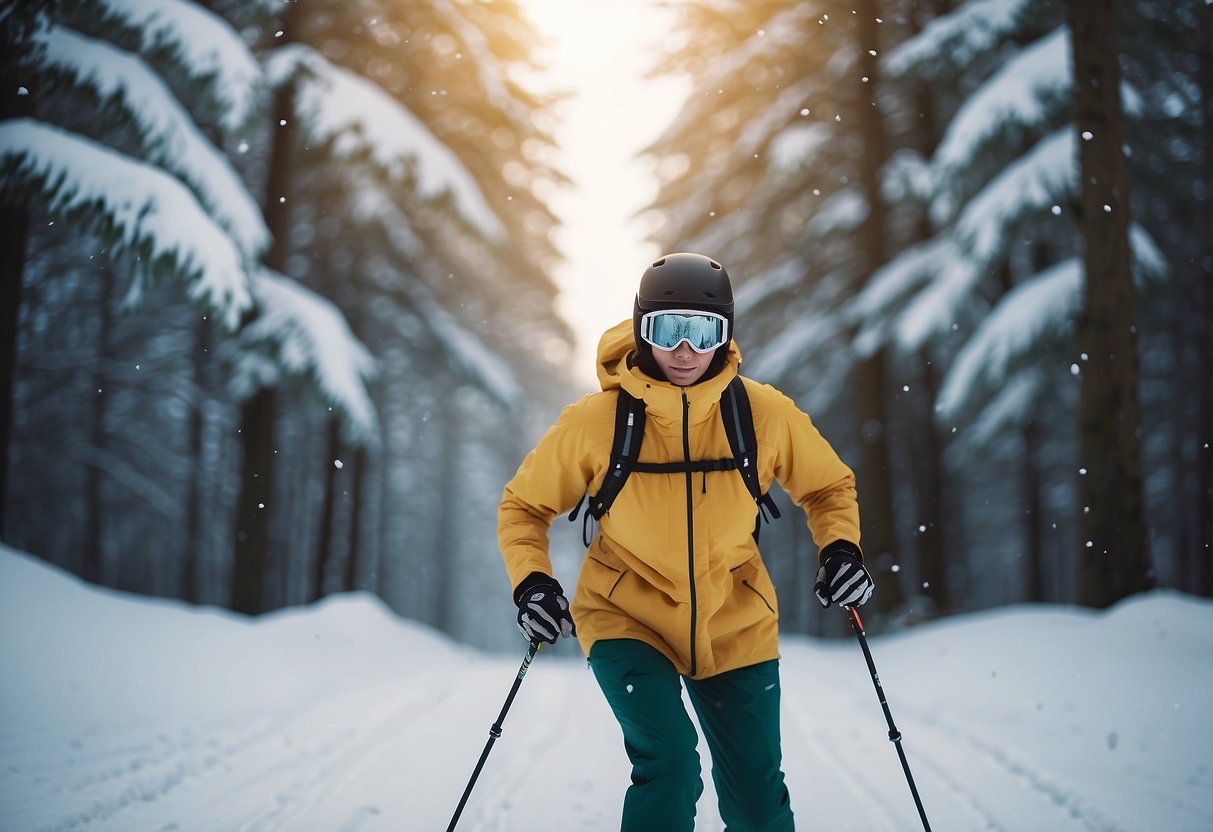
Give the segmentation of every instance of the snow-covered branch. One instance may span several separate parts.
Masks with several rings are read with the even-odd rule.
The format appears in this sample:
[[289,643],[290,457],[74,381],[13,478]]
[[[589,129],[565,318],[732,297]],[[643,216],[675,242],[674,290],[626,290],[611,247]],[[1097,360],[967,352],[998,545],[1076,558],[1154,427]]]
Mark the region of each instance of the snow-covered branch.
[[184,179],[236,243],[247,261],[255,261],[270,239],[260,211],[226,157],[199,132],[188,114],[161,80],[139,57],[61,26],[53,26],[38,33],[34,40],[46,48],[41,52],[43,67],[69,76],[75,84],[93,89],[99,98],[121,108],[136,126],[148,159]]
[[341,413],[348,439],[361,445],[373,446],[378,440],[378,418],[365,384],[377,374],[376,361],[350,330],[342,313],[329,301],[290,278],[262,267],[253,274],[251,283],[259,314],[240,332],[239,341],[243,352],[233,379],[234,392],[241,398],[251,395],[259,386],[270,385],[277,381],[275,369],[286,375],[308,378],[329,403]]
[[507,74],[492,51],[483,32],[469,21],[449,0],[433,0],[433,8],[440,14],[462,42],[464,49],[473,61],[482,87],[491,106],[503,114],[524,133],[532,128],[531,109],[511,94],[504,81]]
[[821,122],[807,123],[794,122],[775,134],[768,145],[767,158],[768,167],[776,174],[795,170],[812,168],[819,151],[837,138],[836,132],[830,125]]
[[[1071,38],[1068,27],[1061,26],[1021,50],[968,97],[949,124],[932,160],[936,197],[930,211],[937,225],[949,223],[957,210],[955,184],[983,153],[987,153],[992,143],[1004,136],[1014,140],[1033,139],[1060,123],[1071,104],[1072,76]],[[1121,92],[1124,112],[1132,116],[1142,112],[1144,106],[1140,95],[1131,84],[1122,81]]]
[[853,276],[840,271],[825,276],[796,307],[802,313],[794,316],[795,325],[787,327],[780,338],[769,340],[760,351],[745,358],[743,367],[747,376],[777,384],[812,412],[829,409],[839,395],[853,384],[854,353],[836,346],[845,336],[846,323],[837,311],[839,289],[850,284]]
[[803,281],[806,269],[799,256],[791,255],[781,260],[764,272],[754,276],[745,282],[735,294],[735,302],[738,315],[747,316],[764,303],[794,289]]
[[893,323],[892,341],[899,349],[910,351],[917,349],[934,336],[948,329],[956,320],[960,309],[971,296],[973,289],[986,273],[984,269],[979,269],[971,259],[961,256],[951,244],[941,246],[934,277],[923,290],[914,295]]
[[210,79],[209,85],[219,107],[224,128],[230,132],[247,123],[257,106],[262,73],[254,56],[235,30],[222,18],[197,3],[184,0],[93,0],[104,16],[119,21],[139,34],[143,51],[165,50],[174,57],[180,68],[193,78]]
[[[702,123],[716,105],[715,91],[740,72],[757,55],[787,48],[802,48],[811,22],[820,12],[813,3],[795,3],[789,8],[777,13],[762,30],[751,35],[741,45],[717,59],[703,77],[695,80],[695,87],[679,115],[652,146],[677,146],[681,132]],[[795,103],[796,110],[802,105]]]
[[1048,389],[1045,371],[1038,367],[1026,367],[1016,373],[997,388],[988,402],[984,404],[978,417],[973,425],[958,435],[958,447],[969,452],[986,446],[1000,437],[1006,435],[1006,431],[1016,426],[1022,426],[1027,419],[1041,418],[1037,400]]
[[[804,314],[798,318],[795,327],[790,327],[778,338],[765,345],[757,357],[746,361],[746,372],[757,377],[776,379],[792,372],[812,358],[830,350],[830,345],[841,337],[848,324],[837,312],[840,290],[849,282],[849,276],[841,273],[830,273],[812,286],[810,296],[803,301]],[[788,265],[789,272],[774,275],[790,281],[792,265]],[[758,296],[751,294],[748,303]]]
[[400,279],[393,284],[408,301],[454,367],[479,389],[483,391],[508,411],[515,411],[521,408],[526,399],[526,395],[510,366],[448,312],[426,286],[416,279]]
[[970,0],[961,4],[950,13],[932,20],[919,32],[885,55],[881,63],[883,72],[887,77],[894,78],[912,74],[927,78],[967,67],[974,59],[989,54],[999,43],[1017,30],[1037,0]]
[[956,255],[948,235],[940,235],[903,251],[891,261],[874,272],[863,290],[844,305],[845,318],[860,327],[851,345],[859,358],[869,357],[886,344],[894,334],[890,322],[898,318],[898,312],[904,308],[907,297],[932,280]]
[[[937,402],[937,413],[940,419],[953,419],[974,396],[976,390],[997,388],[1010,378],[1012,366],[1053,337],[1073,331],[1074,321],[1082,306],[1085,275],[1081,258],[1073,257],[1056,264],[1012,288],[983,320],[977,330],[957,355],[942,384]],[[1130,241],[1135,285],[1141,286],[1166,274],[1166,263],[1149,233],[1137,223],[1130,226]]]
[[188,284],[188,296],[214,310],[222,323],[234,329],[243,311],[251,305],[243,259],[233,240],[208,215],[191,192],[177,179],[155,167],[135,160],[84,137],[32,119],[15,119],[0,124],[0,190],[8,194],[34,191],[46,201],[51,215],[71,219],[88,228],[114,238],[115,253],[144,258],[148,267],[167,266]]
[[978,329],[957,355],[943,382],[937,401],[937,416],[942,419],[951,419],[963,407],[982,379],[989,388],[999,385],[1006,376],[1009,365],[1018,357],[1037,345],[1045,334],[1067,331],[1082,301],[1083,263],[1077,258],[1070,258],[1055,265],[1011,289],[984,319]]
[[819,239],[827,237],[835,233],[849,233],[855,231],[867,217],[869,209],[867,201],[861,190],[855,186],[846,186],[828,196],[817,213],[806,226],[806,237]]
[[1044,138],[992,180],[966,205],[953,233],[957,246],[975,258],[981,266],[988,264],[1007,250],[1016,229],[1027,218],[1039,215],[1054,205],[1064,204],[1078,193],[1078,167],[1076,141],[1073,126],[1067,125]]
[[[367,271],[384,292],[396,296],[414,311],[432,341],[441,345],[444,356],[462,376],[508,411],[517,411],[527,397],[510,366],[451,315],[418,275],[407,274],[398,267],[397,262],[426,263],[425,245],[413,231],[407,218],[387,195],[382,184],[368,177],[368,181],[362,182],[351,204],[351,219],[361,224],[378,226],[393,250],[387,258],[379,258]],[[402,319],[398,326],[411,332],[413,327]]]
[[[997,137],[1006,133],[1037,133],[1049,124],[1058,112],[1068,106],[1072,84],[1069,30],[1063,26],[1021,50],[969,97],[949,124],[932,160],[937,191],[949,193],[953,180]],[[956,208],[949,199],[933,205],[933,214],[938,224],[944,224]]]
[[[799,128],[812,127],[796,121],[806,101],[812,100],[813,94],[819,91],[822,81],[815,75],[810,75],[781,90],[771,105],[748,120],[740,131],[733,156],[738,157],[750,157],[765,145],[772,149],[768,152],[781,156],[786,167],[795,161],[790,156],[791,148],[785,143],[781,153],[771,147],[788,133]],[[807,167],[812,163],[807,155],[798,160],[800,165]],[[815,145],[810,142],[805,150],[816,150]]]
[[488,238],[496,240],[504,235],[504,226],[489,205],[476,180],[449,147],[439,141],[415,115],[376,84],[335,65],[307,46],[294,44],[274,51],[267,59],[267,74],[274,87],[293,79],[298,81],[296,102],[301,130],[313,144],[331,142],[334,154],[343,159],[371,158],[372,163],[397,185],[413,180],[420,196],[433,199],[449,192],[461,215]]

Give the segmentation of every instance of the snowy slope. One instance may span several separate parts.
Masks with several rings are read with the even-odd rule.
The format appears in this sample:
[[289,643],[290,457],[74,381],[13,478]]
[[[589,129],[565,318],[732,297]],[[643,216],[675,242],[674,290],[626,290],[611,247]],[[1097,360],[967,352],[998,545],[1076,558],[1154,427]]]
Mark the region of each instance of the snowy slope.
[[[444,830],[522,658],[480,655],[393,616],[369,595],[347,596],[251,622],[229,614],[91,588],[24,555],[0,548],[0,830]],[[1158,591],[1099,614],[1056,607],[1020,607],[954,619],[871,641],[876,661],[934,830],[1213,830],[1213,604]],[[617,730],[584,663],[539,653],[458,828],[470,830],[615,829],[628,769]],[[909,831],[920,826],[857,645],[788,638],[784,646],[785,767],[801,829]],[[699,830],[721,830],[710,782],[700,809]]]

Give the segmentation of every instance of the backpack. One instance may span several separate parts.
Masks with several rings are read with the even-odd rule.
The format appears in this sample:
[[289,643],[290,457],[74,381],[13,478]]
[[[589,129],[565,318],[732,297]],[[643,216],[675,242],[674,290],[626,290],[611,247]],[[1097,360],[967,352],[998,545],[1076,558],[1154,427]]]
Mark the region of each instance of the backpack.
[[725,431],[733,456],[728,458],[664,463],[642,463],[637,461],[644,432],[646,412],[643,400],[636,399],[620,387],[618,394],[611,457],[611,467],[597,495],[584,494],[567,518],[574,522],[588,497],[588,503],[583,521],[583,542],[588,547],[591,543],[588,533],[591,519],[600,520],[609,510],[631,473],[681,473],[738,470],[758,507],[753,536],[757,542],[763,520],[770,522],[766,512],[777,519],[782,516],[769,492],[762,493],[757,467],[758,454],[751,407],[742,380],[739,375],[730,382],[720,398],[720,412]]

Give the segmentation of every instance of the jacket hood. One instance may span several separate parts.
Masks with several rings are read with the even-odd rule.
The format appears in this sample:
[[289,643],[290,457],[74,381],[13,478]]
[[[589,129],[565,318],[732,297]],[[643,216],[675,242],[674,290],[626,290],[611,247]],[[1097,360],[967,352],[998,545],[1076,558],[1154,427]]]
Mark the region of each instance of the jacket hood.
[[[636,367],[628,367],[628,358],[636,349],[633,322],[630,318],[606,330],[600,340],[597,353],[597,376],[603,391],[629,386],[624,383],[624,375],[651,385],[660,385],[667,388],[680,389],[668,382],[652,379]],[[741,361],[741,353],[735,341],[731,340],[728,346],[728,358],[722,375],[729,379],[734,376]]]

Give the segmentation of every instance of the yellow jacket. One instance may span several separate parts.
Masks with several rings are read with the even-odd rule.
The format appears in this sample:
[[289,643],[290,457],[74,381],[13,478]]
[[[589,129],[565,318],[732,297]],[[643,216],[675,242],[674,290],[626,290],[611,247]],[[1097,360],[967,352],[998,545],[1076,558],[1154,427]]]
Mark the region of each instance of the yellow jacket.
[[[753,537],[757,505],[736,470],[706,473],[631,474],[586,553],[571,608],[583,651],[602,639],[630,638],[644,641],[666,655],[681,674],[699,679],[778,657],[776,593]],[[498,538],[513,588],[534,571],[552,574],[547,533],[553,518],[573,507],[587,490],[596,495],[608,470],[618,388],[645,402],[647,416],[640,456],[642,462],[684,462],[683,427],[685,405],[691,460],[732,457],[719,412],[719,397],[738,371],[741,355],[734,344],[721,374],[686,389],[650,377],[624,360],[635,347],[630,319],[605,332],[598,348],[598,375],[603,390],[566,407],[505,487],[498,514]],[[759,475],[764,493],[775,479],[807,514],[808,526],[819,549],[841,539],[859,544],[859,517],[853,474],[794,402],[770,386],[743,379],[751,404],[759,453]],[[687,476],[693,477],[688,508]]]

